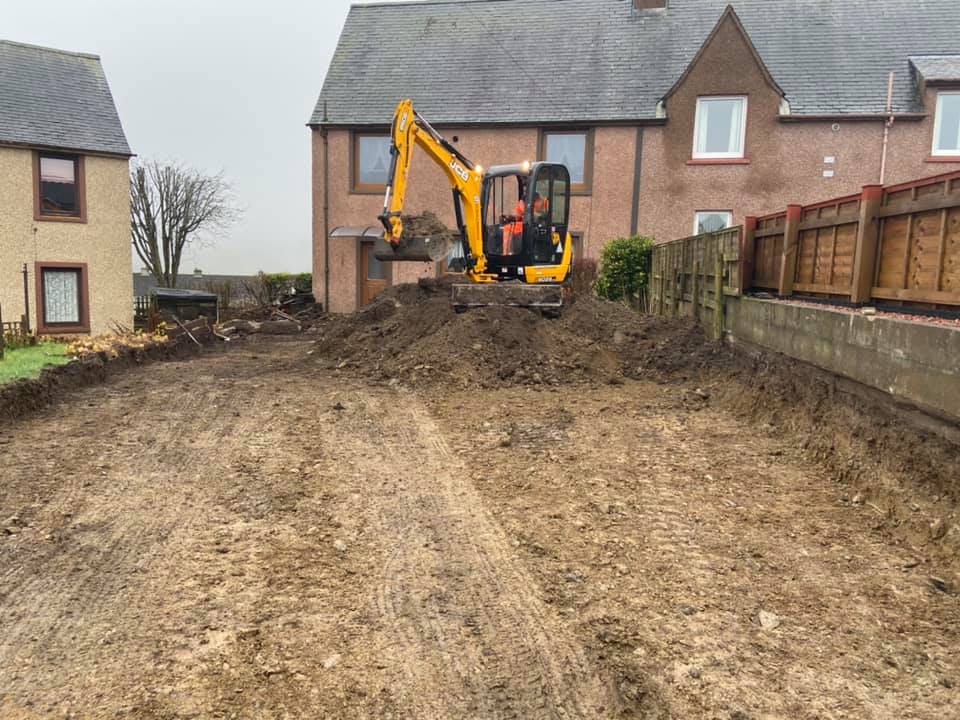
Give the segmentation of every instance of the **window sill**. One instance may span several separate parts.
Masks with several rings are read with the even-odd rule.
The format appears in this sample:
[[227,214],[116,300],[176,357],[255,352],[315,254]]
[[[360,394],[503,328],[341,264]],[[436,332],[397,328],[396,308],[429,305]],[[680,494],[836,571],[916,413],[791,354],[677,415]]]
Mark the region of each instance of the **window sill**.
[[951,156],[937,155],[926,157],[925,162],[930,163],[960,163],[960,155]]
[[751,160],[746,158],[692,158],[685,163],[689,165],[693,166],[697,165],[747,165],[751,164]]
[[90,334],[90,327],[87,325],[54,326],[40,325],[37,330],[37,335],[56,336],[64,336],[78,334]]
[[34,220],[38,222],[53,222],[76,223],[86,223],[87,219],[86,216],[61,216],[35,215]]
[[386,187],[385,185],[379,188],[371,186],[367,187],[352,187],[348,193],[352,195],[374,195],[381,196],[386,192]]

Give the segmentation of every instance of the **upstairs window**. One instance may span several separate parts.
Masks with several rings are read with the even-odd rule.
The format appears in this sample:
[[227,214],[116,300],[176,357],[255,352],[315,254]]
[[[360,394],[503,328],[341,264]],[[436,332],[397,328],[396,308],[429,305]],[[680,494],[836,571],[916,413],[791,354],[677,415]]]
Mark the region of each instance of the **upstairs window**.
[[701,97],[697,99],[694,133],[693,159],[721,159],[744,158],[747,99],[744,95],[731,97]]
[[715,232],[726,228],[732,226],[732,213],[729,211],[715,211],[709,210],[695,212],[694,235]]
[[570,175],[571,191],[577,193],[587,193],[590,189],[592,165],[592,132],[584,130],[576,131],[545,131],[542,136],[542,145],[540,155],[547,162],[559,163],[566,166]]
[[391,162],[390,149],[391,143],[389,135],[355,134],[353,149],[353,190],[361,192],[380,192],[386,187]]
[[934,131],[933,156],[960,156],[960,90],[951,92],[940,92],[937,97]]
[[57,220],[85,220],[85,212],[83,186],[83,157],[39,152],[35,156],[35,219],[40,220],[48,219]]

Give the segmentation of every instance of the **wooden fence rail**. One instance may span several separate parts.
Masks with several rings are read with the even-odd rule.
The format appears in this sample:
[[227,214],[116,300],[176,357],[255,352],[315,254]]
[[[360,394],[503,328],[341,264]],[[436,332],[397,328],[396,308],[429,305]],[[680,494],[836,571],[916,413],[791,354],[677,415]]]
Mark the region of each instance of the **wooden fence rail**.
[[956,309],[960,304],[960,171],[892,186],[867,185],[860,193],[806,206],[789,205],[785,211],[759,217],[748,216],[745,221],[743,247],[743,288],[765,289],[783,296],[799,293],[834,298],[861,304],[877,300]]

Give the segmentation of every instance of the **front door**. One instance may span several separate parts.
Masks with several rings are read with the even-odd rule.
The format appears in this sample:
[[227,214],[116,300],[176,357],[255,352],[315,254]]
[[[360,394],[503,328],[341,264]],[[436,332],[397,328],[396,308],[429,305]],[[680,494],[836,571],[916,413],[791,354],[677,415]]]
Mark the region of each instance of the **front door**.
[[388,264],[377,259],[374,255],[376,243],[372,242],[361,242],[360,265],[361,289],[360,295],[361,305],[365,305],[390,285]]

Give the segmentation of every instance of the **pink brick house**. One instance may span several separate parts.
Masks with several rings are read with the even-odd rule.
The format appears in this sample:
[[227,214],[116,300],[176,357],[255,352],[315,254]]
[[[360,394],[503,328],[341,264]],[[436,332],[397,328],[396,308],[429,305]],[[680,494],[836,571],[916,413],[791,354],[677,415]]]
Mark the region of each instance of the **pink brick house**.
[[[438,272],[436,266],[384,265],[372,258],[386,174],[387,130],[396,101],[411,96],[419,110],[469,157],[484,166],[533,159],[561,160],[569,166],[575,185],[570,218],[579,253],[594,257],[612,237],[641,233],[664,241],[742,221],[744,215],[854,192],[879,180],[885,124],[894,119],[887,134],[885,180],[893,182],[960,169],[960,47],[955,0],[879,0],[874,3],[748,0],[428,0],[424,2],[356,5],[351,9],[310,121],[313,161],[313,265],[316,296],[333,311],[353,311],[385,286]],[[412,170],[408,209],[435,211],[451,226],[454,222],[450,191],[441,173],[425,158]],[[892,108],[887,112],[888,79],[893,72]]]

